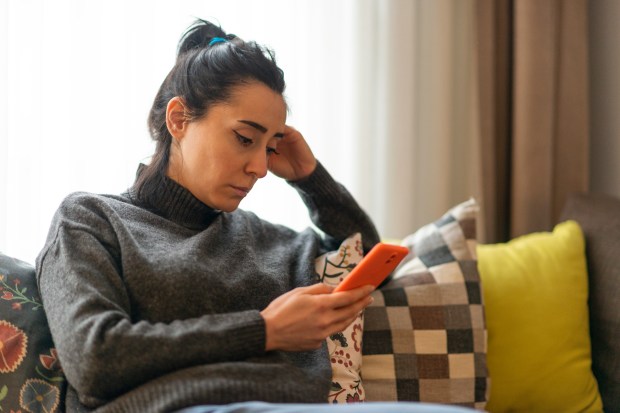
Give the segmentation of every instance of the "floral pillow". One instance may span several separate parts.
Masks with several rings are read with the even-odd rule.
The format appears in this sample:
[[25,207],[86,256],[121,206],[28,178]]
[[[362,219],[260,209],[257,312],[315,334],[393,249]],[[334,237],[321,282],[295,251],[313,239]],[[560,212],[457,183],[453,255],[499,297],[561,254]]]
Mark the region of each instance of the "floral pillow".
[[64,400],[65,382],[63,373],[59,364],[37,287],[34,269],[31,265],[7,256],[0,253],[0,412],[45,412],[52,413],[63,411],[62,400]]
[[[362,383],[361,377],[363,318],[363,313],[360,313],[356,320],[343,331],[333,335],[326,339],[332,367],[332,384],[328,399],[332,403],[343,403],[360,402],[365,400],[365,394]],[[338,250],[326,253],[315,260],[315,268],[319,281],[331,286],[337,286],[363,258],[363,252],[361,235],[357,233],[343,241]]]

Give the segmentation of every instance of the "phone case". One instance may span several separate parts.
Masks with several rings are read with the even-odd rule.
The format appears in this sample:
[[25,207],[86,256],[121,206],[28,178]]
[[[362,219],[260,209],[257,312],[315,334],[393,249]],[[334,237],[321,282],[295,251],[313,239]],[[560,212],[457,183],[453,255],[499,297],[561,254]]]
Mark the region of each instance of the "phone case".
[[383,243],[378,243],[371,250],[338,286],[334,290],[334,292],[350,290],[366,285],[372,285],[376,288],[397,266],[409,253],[408,248],[398,245]]

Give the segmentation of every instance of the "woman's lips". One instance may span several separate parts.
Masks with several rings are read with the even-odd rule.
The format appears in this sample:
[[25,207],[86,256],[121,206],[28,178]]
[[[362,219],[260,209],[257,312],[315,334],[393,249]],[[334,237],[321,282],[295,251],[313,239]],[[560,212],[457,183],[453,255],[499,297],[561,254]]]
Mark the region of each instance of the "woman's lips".
[[243,197],[244,197],[248,194],[251,189],[252,188],[243,187],[231,186],[238,196]]

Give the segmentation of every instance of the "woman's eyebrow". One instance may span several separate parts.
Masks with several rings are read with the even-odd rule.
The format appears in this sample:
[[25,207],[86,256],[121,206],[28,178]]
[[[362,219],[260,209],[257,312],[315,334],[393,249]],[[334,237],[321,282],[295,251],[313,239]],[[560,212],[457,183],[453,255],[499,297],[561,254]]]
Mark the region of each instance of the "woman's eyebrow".
[[[263,133],[267,133],[267,128],[253,121],[247,120],[237,120],[241,123],[247,124],[248,125],[258,130]],[[285,134],[281,133],[277,133],[273,135],[275,136],[273,137],[279,138],[283,138]]]

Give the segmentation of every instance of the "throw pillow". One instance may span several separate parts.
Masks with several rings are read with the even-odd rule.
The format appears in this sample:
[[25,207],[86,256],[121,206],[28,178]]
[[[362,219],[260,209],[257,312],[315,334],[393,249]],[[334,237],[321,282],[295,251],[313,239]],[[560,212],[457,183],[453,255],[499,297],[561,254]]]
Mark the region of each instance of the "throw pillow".
[[620,294],[620,265],[618,265],[618,252],[620,248],[620,199],[605,194],[575,194],[566,203],[562,216],[563,220],[574,219],[581,225],[586,241],[586,252],[588,271],[589,293],[590,329],[592,348],[592,369],[598,382],[605,412],[610,413],[620,413],[620,311],[618,311],[618,298]]
[[[332,384],[328,399],[332,403],[343,403],[360,402],[365,400],[365,395],[360,374],[362,358],[361,350],[363,326],[363,313],[360,313],[357,319],[343,331],[328,337],[327,343],[332,369]],[[361,235],[357,233],[343,241],[338,250],[323,254],[315,260],[315,268],[319,281],[331,286],[337,286],[363,258],[363,251]]]
[[64,399],[65,383],[64,375],[59,365],[44,311],[38,293],[34,269],[31,265],[7,256],[0,253],[0,410],[5,412],[20,411],[36,412],[43,411],[51,413],[63,411],[62,403]]
[[579,225],[572,220],[556,225],[552,233],[543,232],[525,235],[504,244],[478,246],[478,262],[486,307],[488,336],[488,367],[492,382],[488,410],[495,413],[502,412],[602,412],[602,405],[595,380],[592,374],[587,300],[588,292],[584,239]]
[[427,225],[403,240],[402,244],[410,248],[410,253],[395,271],[390,281],[372,294],[376,301],[365,310],[364,343],[362,373],[368,401],[417,401],[458,405],[483,409],[486,403],[488,382],[486,367],[486,336],[482,294],[475,256],[477,203],[472,199],[454,207],[435,222]]

